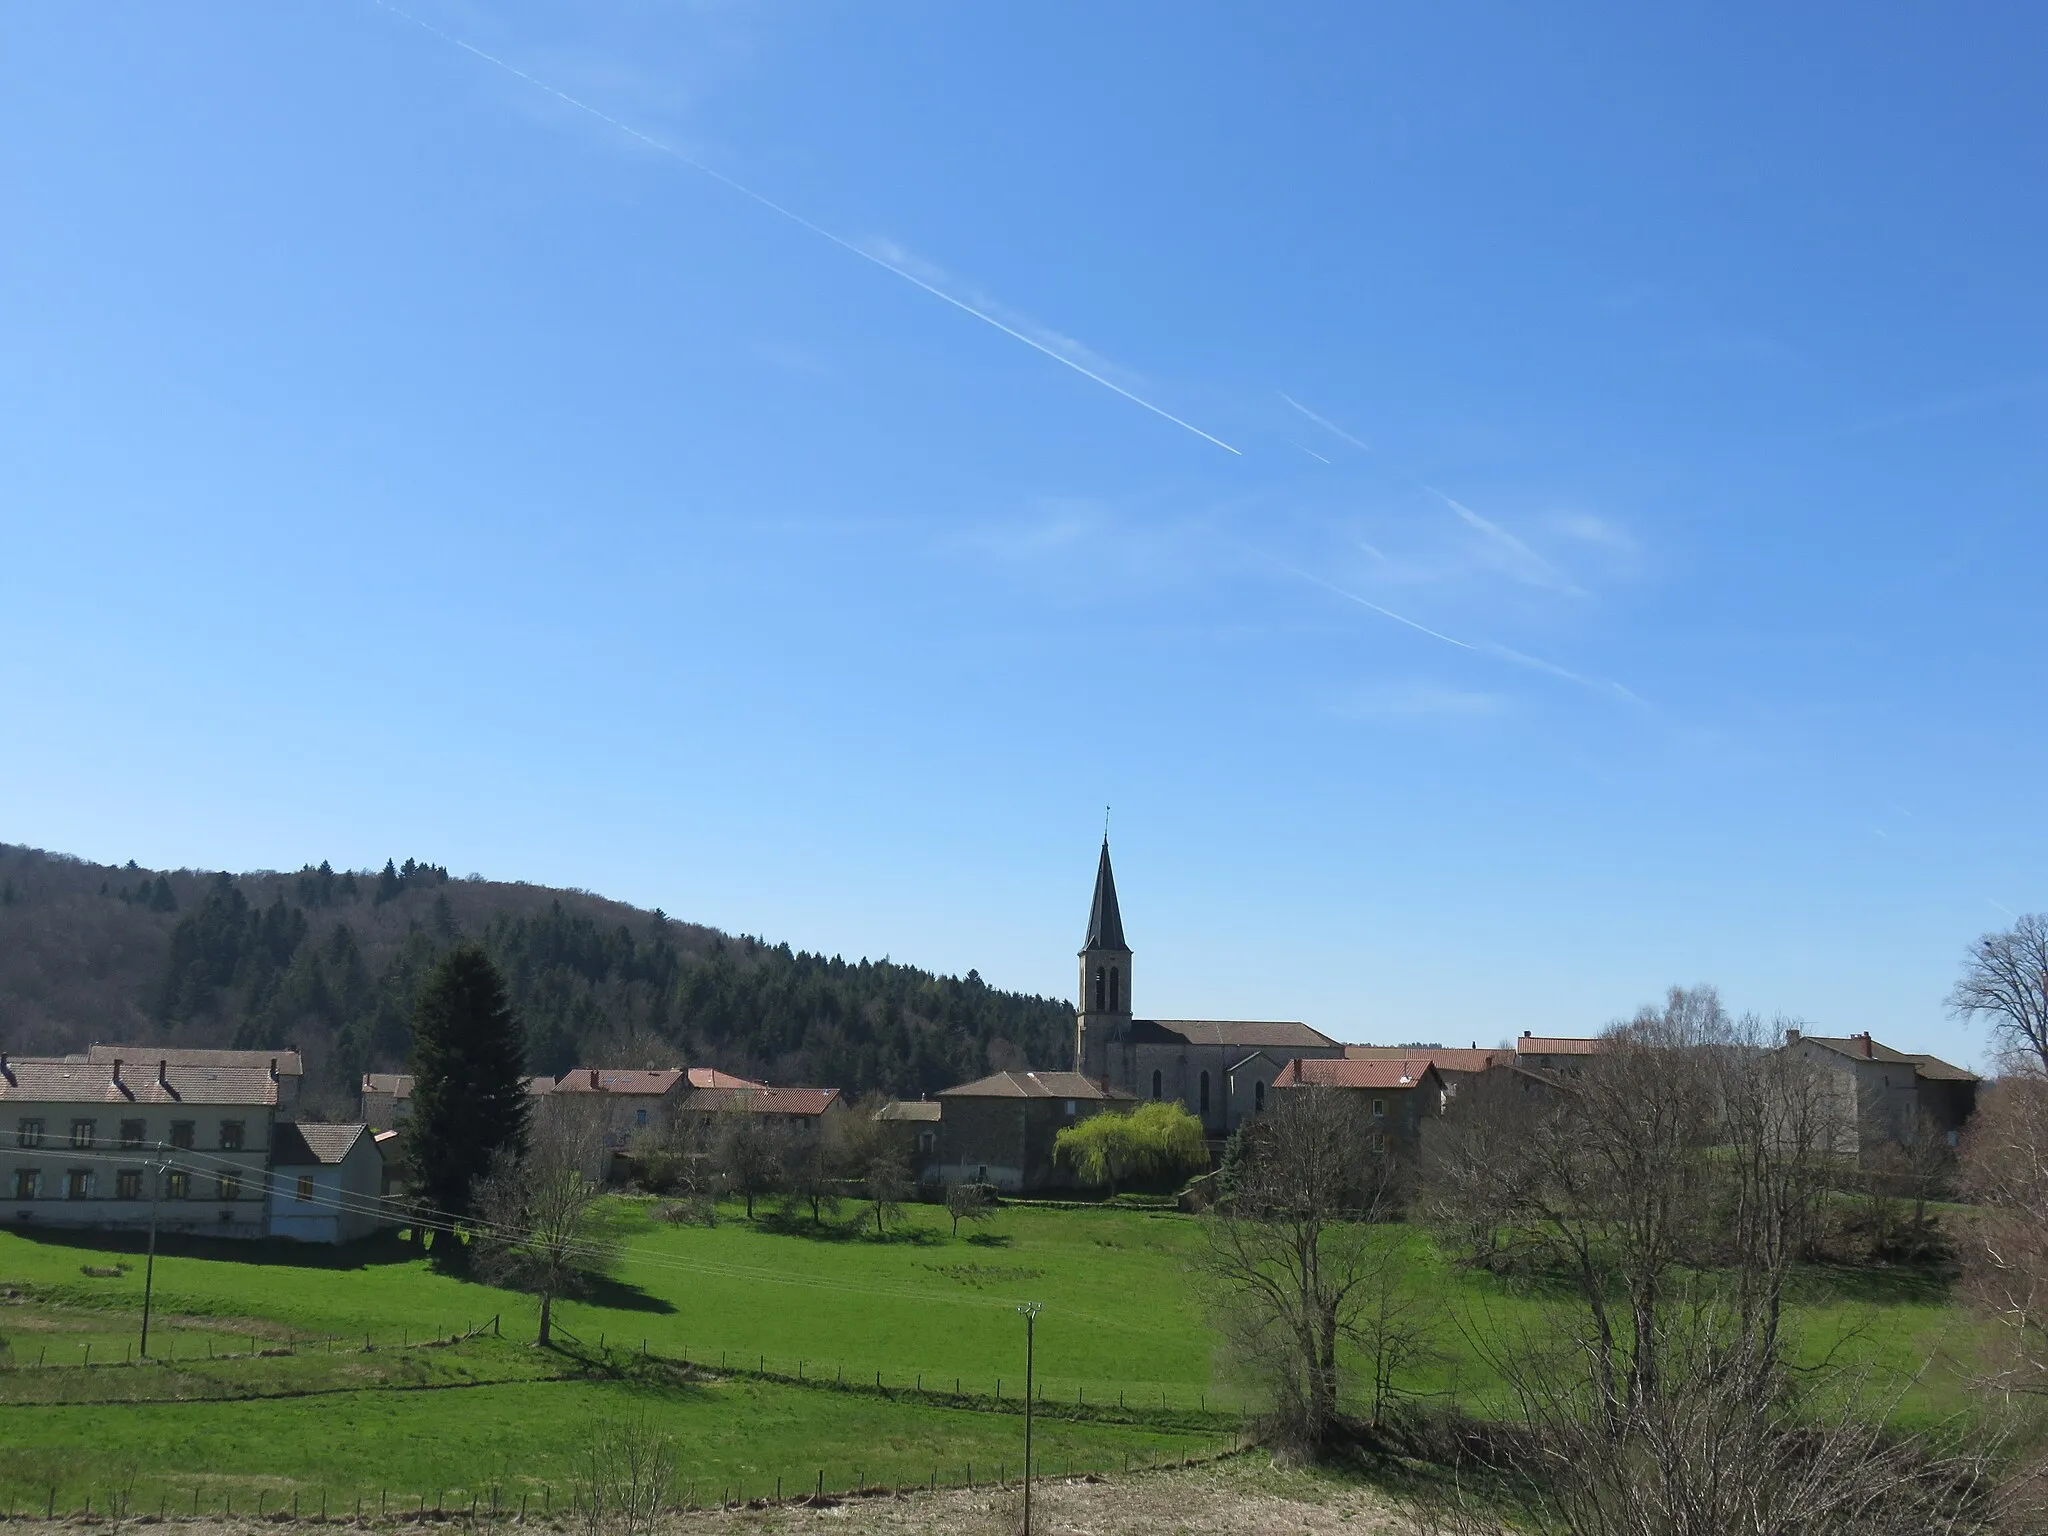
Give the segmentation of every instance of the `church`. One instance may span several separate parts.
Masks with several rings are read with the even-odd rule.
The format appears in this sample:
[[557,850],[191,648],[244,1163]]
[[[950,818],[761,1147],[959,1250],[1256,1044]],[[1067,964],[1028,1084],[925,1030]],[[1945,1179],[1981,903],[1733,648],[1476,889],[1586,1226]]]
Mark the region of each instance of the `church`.
[[1268,1088],[1287,1063],[1296,1059],[1344,1058],[1345,1047],[1303,1023],[1292,1021],[1166,1020],[1133,1017],[1132,952],[1125,939],[1106,836],[1101,851],[1086,936],[1079,953],[1080,977],[1075,1046],[1075,1071],[1104,1087],[1146,1100],[1176,1099],[1198,1118],[1211,1141],[1226,1138],[1241,1121],[1263,1111]]

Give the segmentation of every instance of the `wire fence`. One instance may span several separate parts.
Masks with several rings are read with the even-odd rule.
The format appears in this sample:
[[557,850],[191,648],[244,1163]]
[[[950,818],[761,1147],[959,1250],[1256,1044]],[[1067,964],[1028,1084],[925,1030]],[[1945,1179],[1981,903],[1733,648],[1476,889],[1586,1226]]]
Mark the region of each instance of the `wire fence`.
[[[589,1512],[590,1492],[571,1478],[448,1482],[430,1490],[354,1484],[277,1487],[275,1479],[251,1477],[239,1489],[231,1479],[133,1475],[23,1478],[0,1482],[0,1520],[154,1520],[253,1519],[363,1525],[453,1522],[491,1526],[581,1521]],[[888,1463],[801,1467],[776,1474],[694,1476],[681,1472],[658,1506],[666,1514],[749,1507],[801,1506],[942,1491],[1009,1490],[1021,1485],[1021,1460],[916,1466],[901,1456]],[[1032,1476],[1045,1481],[1087,1479],[1207,1465],[1246,1449],[1248,1439],[1234,1436],[1191,1444],[1177,1455],[1150,1451],[1060,1451],[1034,1457]]]

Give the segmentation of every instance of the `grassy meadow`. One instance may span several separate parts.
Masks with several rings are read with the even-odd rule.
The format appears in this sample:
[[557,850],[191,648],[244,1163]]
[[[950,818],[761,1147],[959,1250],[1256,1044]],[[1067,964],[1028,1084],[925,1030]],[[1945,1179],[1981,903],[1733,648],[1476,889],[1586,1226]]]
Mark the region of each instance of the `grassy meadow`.
[[[1040,1300],[1036,1375],[1048,1409],[1037,1443],[1051,1464],[1101,1469],[1212,1452],[1227,1442],[1243,1400],[1216,1349],[1199,1267],[1205,1241],[1200,1221],[1167,1210],[1010,1207],[956,1239],[941,1210],[911,1206],[887,1240],[855,1225],[747,1224],[729,1210],[714,1228],[661,1224],[644,1201],[620,1201],[626,1262],[597,1295],[559,1308],[564,1350],[535,1352],[530,1299],[442,1274],[394,1240],[325,1252],[282,1245],[170,1245],[157,1256],[151,1364],[133,1365],[144,1270],[133,1241],[0,1232],[0,1328],[9,1368],[0,1372],[0,1502],[69,1504],[124,1477],[136,1507],[307,1499],[386,1495],[391,1501],[554,1498],[566,1487],[584,1428],[602,1416],[643,1415],[675,1433],[696,1496],[826,1483],[953,1481],[1015,1467],[1021,1456],[1022,1327],[1015,1305]],[[1902,1416],[1937,1415],[1960,1403],[1958,1379],[1942,1359],[1969,1351],[1972,1336],[1937,1277],[1903,1270],[1806,1274],[1796,1322],[1802,1350],[1863,1361],[1880,1387],[1903,1385]],[[1485,1361],[1489,1340],[1556,1325],[1544,1296],[1449,1268],[1421,1233],[1393,1227],[1412,1324],[1430,1344],[1404,1376],[1405,1387],[1481,1414],[1506,1406]]]

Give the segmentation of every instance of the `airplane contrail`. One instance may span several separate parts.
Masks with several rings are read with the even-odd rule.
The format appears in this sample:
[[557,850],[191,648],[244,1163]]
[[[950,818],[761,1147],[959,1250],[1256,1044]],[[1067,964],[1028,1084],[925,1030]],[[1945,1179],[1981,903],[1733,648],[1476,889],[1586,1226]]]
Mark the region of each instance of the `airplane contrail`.
[[1279,397],[1291,407],[1310,420],[1344,441],[1367,453],[1375,452],[1370,445],[1282,392]]
[[887,259],[835,233],[705,163],[500,58],[384,0],[371,0],[377,7],[507,73],[537,89],[709,177],[781,217],[892,274],[1197,437],[1240,457],[1242,452],[1221,439],[1149,401],[1034,338]]

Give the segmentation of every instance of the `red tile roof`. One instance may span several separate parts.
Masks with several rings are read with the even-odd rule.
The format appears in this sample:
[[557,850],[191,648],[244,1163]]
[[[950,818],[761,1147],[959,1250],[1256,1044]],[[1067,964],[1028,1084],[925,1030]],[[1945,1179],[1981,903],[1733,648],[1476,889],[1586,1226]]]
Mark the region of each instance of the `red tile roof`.
[[1397,1090],[1417,1088],[1433,1077],[1440,1088],[1441,1082],[1427,1057],[1418,1056],[1399,1060],[1358,1059],[1295,1059],[1288,1062],[1273,1081],[1275,1089],[1316,1086],[1356,1089]]
[[1440,1071],[1481,1072],[1495,1065],[1512,1062],[1516,1053],[1511,1049],[1460,1048],[1347,1045],[1345,1049],[1347,1059],[1385,1060],[1416,1060],[1432,1062]]
[[1524,1034],[1515,1041],[1515,1049],[1519,1055],[1596,1055],[1606,1048],[1604,1040],[1598,1037],[1540,1037]]
[[807,1117],[821,1116],[840,1100],[840,1091],[834,1088],[774,1087],[720,1088],[697,1090],[684,1101],[684,1109],[694,1113],[752,1113]]
[[614,1070],[578,1067],[573,1069],[554,1084],[551,1091],[559,1093],[604,1093],[660,1097],[672,1092],[685,1077],[683,1068],[645,1070],[637,1069]]
[[717,1088],[765,1088],[766,1084],[708,1067],[692,1067],[687,1069],[688,1083],[693,1090]]

